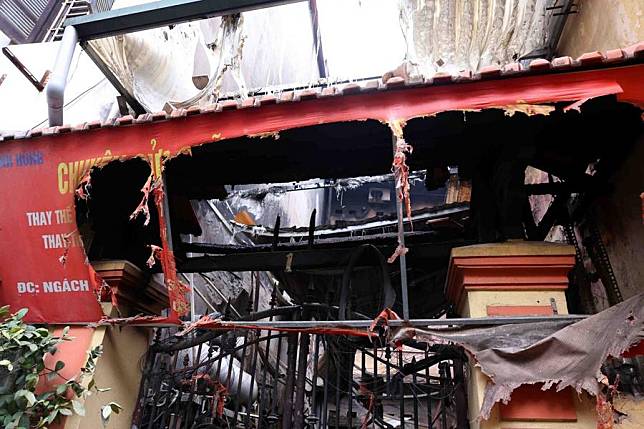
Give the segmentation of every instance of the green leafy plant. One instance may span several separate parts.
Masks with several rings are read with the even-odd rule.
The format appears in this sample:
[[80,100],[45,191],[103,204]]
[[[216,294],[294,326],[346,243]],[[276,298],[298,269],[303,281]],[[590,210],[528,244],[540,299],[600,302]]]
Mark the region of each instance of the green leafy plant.
[[[103,352],[100,345],[90,351],[87,361],[77,377],[66,379],[58,373],[65,367],[64,361],[57,361],[52,369],[45,366],[45,355],[55,355],[59,343],[71,340],[68,327],[64,328],[61,336],[54,336],[45,328],[26,324],[23,319],[28,309],[22,309],[14,314],[9,314],[9,307],[0,307],[0,426],[6,429],[46,428],[61,416],[85,415],[83,400],[94,392],[103,392],[109,390],[96,387],[93,377],[97,360]],[[117,413],[122,409],[117,403],[111,402],[101,408],[101,419],[105,427],[112,413]],[[41,377],[46,377],[49,382],[61,377],[64,382],[48,390],[36,392],[36,387]]]

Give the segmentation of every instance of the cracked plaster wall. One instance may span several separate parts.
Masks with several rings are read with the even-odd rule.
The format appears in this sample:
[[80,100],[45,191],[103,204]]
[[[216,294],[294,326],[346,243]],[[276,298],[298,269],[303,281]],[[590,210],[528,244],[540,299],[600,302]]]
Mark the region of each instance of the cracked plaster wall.
[[640,0],[580,0],[579,5],[579,12],[569,16],[558,46],[558,55],[576,58],[585,52],[600,51],[625,47],[644,40],[644,3]]

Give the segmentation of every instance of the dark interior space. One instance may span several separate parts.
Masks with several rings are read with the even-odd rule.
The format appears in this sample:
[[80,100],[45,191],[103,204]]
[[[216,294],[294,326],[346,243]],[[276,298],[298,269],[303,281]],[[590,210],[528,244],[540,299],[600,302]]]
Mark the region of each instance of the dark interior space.
[[[640,109],[626,103],[617,102],[613,95],[590,100],[582,105],[581,112],[563,109],[570,103],[558,103],[549,115],[527,115],[520,112],[510,116],[500,109],[488,109],[477,112],[452,111],[409,120],[404,130],[404,139],[415,148],[407,160],[411,170],[458,165],[465,175],[480,165],[491,163],[499,154],[523,156],[531,165],[564,179],[583,174],[589,163],[601,158],[612,163],[621,158],[640,131]],[[373,175],[389,173],[391,168],[392,142],[391,131],[387,125],[373,120],[327,124],[281,131],[278,136],[237,138],[194,147],[191,155],[182,155],[168,162],[166,172],[174,187],[192,189],[196,183],[203,189],[222,189],[215,186],[261,183],[275,183],[320,178],[338,178]],[[222,196],[213,192],[210,199]],[[607,146],[607,141],[616,143]]]
[[[471,202],[453,206],[423,208],[437,212],[438,221],[406,223],[411,317],[424,317],[446,311],[443,288],[451,247],[516,238],[542,241],[552,226],[569,221],[569,215],[583,215],[585,202],[610,191],[610,179],[641,131],[640,110],[609,96],[587,101],[579,111],[564,111],[566,104],[557,104],[549,115],[508,114],[496,108],[478,112],[450,112],[409,120],[404,130],[405,138],[415,149],[407,158],[411,171],[427,169],[425,183],[431,191],[446,185],[448,167],[473,184]],[[173,242],[179,272],[246,271],[271,271],[293,298],[301,302],[311,300],[338,305],[348,272],[351,285],[346,309],[355,311],[354,317],[373,317],[383,303],[383,289],[388,283],[396,296],[393,308],[400,311],[400,272],[398,263],[385,264],[388,282],[383,281],[382,258],[360,248],[374,248],[385,259],[393,253],[398,243],[394,225],[369,232],[368,222],[390,219],[393,213],[376,213],[376,217],[349,221],[339,225],[366,225],[360,237],[321,230],[327,226],[311,223],[308,238],[297,241],[280,236],[279,221],[269,233],[276,237],[246,245],[209,243],[198,238],[206,226],[196,217],[191,200],[224,199],[232,185],[290,182],[311,179],[333,179],[390,173],[393,147],[391,132],[388,126],[373,120],[321,125],[282,131],[279,136],[239,138],[203,145],[164,164]],[[125,258],[146,271],[150,244],[159,244],[156,209],[150,200],[151,223],[144,227],[142,215],[130,222],[129,216],[142,199],[141,189],[151,170],[142,159],[113,163],[92,172],[90,199],[78,202],[78,221],[91,260]],[[532,194],[552,194],[556,201],[540,223],[535,225],[527,198]],[[533,185],[524,185],[524,170],[529,165],[549,173],[551,182]],[[561,209],[572,193],[584,196],[576,212]],[[456,208],[461,212],[442,215],[439,211]],[[190,244],[181,239],[190,233],[195,239]],[[587,172],[590,163],[593,167],[592,175]]]
[[150,255],[150,245],[160,245],[158,215],[153,199],[149,198],[148,205],[150,220],[145,226],[145,215],[140,215],[131,220],[130,216],[142,200],[143,196],[141,190],[150,175],[151,170],[147,162],[139,158],[125,161],[114,161],[100,168],[93,168],[90,174],[90,183],[86,188],[87,200],[76,196],[76,218],[78,227],[82,237],[86,253],[90,261],[112,259],[126,259],[140,268],[146,267],[146,261]]

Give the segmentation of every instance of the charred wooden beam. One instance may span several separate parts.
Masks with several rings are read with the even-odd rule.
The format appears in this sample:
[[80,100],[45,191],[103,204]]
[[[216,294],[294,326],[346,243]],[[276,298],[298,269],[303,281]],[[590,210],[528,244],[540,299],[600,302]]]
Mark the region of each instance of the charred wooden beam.
[[[336,248],[320,248],[295,250],[291,249],[273,251],[269,250],[251,253],[235,253],[223,255],[209,255],[177,260],[177,267],[180,272],[243,271],[282,271],[286,268],[289,257],[291,271],[317,269],[335,269],[346,265],[355,249],[355,245],[350,247]],[[456,240],[439,243],[424,243],[420,244],[408,243],[410,250],[408,256],[414,259],[448,258],[452,248],[472,244],[472,241]],[[375,246],[384,254],[391,254],[397,245],[392,243]],[[362,266],[366,264],[372,262],[365,262]]]
[[[302,241],[287,243],[256,244],[252,245],[218,244],[198,242],[181,242],[180,249],[185,252],[222,255],[222,254],[251,253],[265,252],[271,250],[296,251],[310,248],[308,240],[302,240]],[[396,244],[397,237],[397,233],[384,233],[380,234],[321,238],[315,240],[315,247],[319,249],[338,248],[353,248],[358,245],[363,244],[370,244],[383,245]],[[433,231],[414,231],[406,234],[411,243],[439,242],[451,240],[457,238],[459,234],[440,233]]]

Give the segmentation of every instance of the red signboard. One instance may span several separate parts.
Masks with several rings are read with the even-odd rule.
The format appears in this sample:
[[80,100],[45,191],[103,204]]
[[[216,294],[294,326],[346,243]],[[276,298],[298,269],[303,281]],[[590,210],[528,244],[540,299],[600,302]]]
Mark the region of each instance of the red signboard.
[[[141,157],[150,163],[154,175],[159,177],[164,160],[194,146],[224,139],[324,123],[368,119],[392,122],[449,110],[479,109],[565,101],[577,101],[608,94],[617,94],[622,100],[644,104],[644,64],[602,70],[529,76],[507,79],[394,90],[294,101],[220,112],[204,113],[165,120],[129,124],[126,120],[114,126],[0,142],[0,302],[11,305],[13,309],[29,307],[29,321],[54,323],[98,321],[102,315],[92,284],[92,277],[75,223],[74,194],[79,182],[91,167],[103,165],[113,160]],[[164,268],[173,267],[173,263],[165,263]]]

